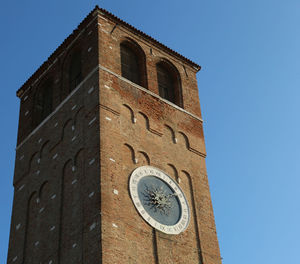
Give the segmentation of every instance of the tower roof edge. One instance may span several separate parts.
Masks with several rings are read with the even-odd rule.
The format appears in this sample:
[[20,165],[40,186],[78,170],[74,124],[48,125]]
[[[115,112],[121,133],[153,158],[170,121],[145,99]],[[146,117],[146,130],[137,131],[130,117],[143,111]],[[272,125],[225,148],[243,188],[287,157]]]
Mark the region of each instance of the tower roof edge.
[[96,5],[94,9],[87,15],[73,31],[52,53],[47,59],[25,82],[17,91],[16,94],[20,99],[25,91],[30,88],[31,84],[45,71],[49,68],[56,59],[57,55],[65,48],[75,39],[77,35],[97,13],[110,19],[115,21],[117,23],[122,25],[148,41],[149,41],[154,45],[160,48],[169,54],[174,56],[188,64],[197,72],[201,70],[201,66],[192,61],[180,54],[165,45],[143,32],[128,23],[106,10]]
[[115,21],[122,25],[131,30],[142,37],[151,42],[160,48],[161,48],[172,55],[175,56],[189,64],[197,71],[201,70],[201,66],[182,55],[170,48],[160,42],[149,35],[140,30],[121,19],[108,11],[104,9],[97,6],[95,8],[100,14],[110,18]]

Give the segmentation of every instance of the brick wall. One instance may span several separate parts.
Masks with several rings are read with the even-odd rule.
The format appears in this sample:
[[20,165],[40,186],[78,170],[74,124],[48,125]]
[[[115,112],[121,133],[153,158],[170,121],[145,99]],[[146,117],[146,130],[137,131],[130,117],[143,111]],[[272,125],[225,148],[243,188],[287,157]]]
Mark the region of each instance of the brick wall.
[[[102,235],[103,263],[221,263],[205,165],[205,149],[195,69],[173,57],[122,26],[118,26],[112,31],[115,26],[114,22],[99,17],[99,41],[100,65],[100,113],[101,189],[106,191],[101,191]],[[178,236],[164,234],[152,228],[143,220],[135,209],[129,195],[128,186],[128,180],[131,173],[134,169],[143,165],[152,165],[165,171],[177,181],[186,194],[191,210],[191,221],[187,230]],[[138,44],[145,54],[148,81],[147,90],[135,85],[121,77],[120,54],[120,43],[124,40],[129,38]],[[166,59],[170,61],[177,69],[180,75],[182,91],[184,111],[158,97],[158,90],[156,72],[156,65],[159,61]]]
[[[196,75],[197,69],[189,63],[133,29],[111,15],[96,8],[25,84],[22,92],[14,182],[15,189],[8,257],[8,263],[45,263],[49,264],[62,263],[156,263],[196,263],[213,264],[221,263],[212,207],[205,165],[205,149]],[[130,198],[128,187],[129,176],[134,169],[143,165],[150,165],[162,169],[178,182],[186,195],[191,211],[191,220],[188,229],[179,235],[166,235],[152,228],[139,215]],[[145,53],[146,89],[121,77],[120,43],[125,40],[133,41]],[[167,61],[173,65],[179,75],[183,105],[183,109],[161,98],[158,91],[156,65],[161,60]],[[32,111],[36,89],[48,78],[54,79],[53,98],[54,111],[36,128],[32,127]],[[68,69],[72,52],[78,48],[82,50],[82,62],[83,82],[70,94],[68,88]]]
[[98,45],[97,24],[97,17],[92,16],[77,30],[76,34],[72,34],[54,53],[24,85],[22,88],[25,92],[20,97],[20,109],[18,135],[18,145],[36,128],[33,125],[33,114],[35,94],[38,88],[47,80],[51,80],[53,89],[53,109],[59,106],[62,101],[66,98],[69,93],[69,70],[71,55],[77,50],[81,50],[82,58],[82,75],[84,79],[98,64],[97,49]]
[[[37,131],[19,145],[17,149],[14,182],[15,188],[8,257],[8,263],[60,263],[91,263],[100,257],[101,248],[100,239],[100,213],[99,138],[99,123],[98,72],[96,68],[89,78],[73,91],[74,93],[67,98],[45,123],[40,126]],[[90,243],[94,244],[94,249],[90,250]]]

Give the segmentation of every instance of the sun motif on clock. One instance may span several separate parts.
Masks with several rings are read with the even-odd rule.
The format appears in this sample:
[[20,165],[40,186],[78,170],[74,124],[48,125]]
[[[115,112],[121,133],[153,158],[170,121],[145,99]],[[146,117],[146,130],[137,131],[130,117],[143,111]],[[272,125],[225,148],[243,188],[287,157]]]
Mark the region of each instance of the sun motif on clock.
[[164,233],[171,234],[178,234],[184,231],[188,226],[190,219],[190,210],[184,193],[176,182],[164,172],[157,168],[150,166],[143,166],[134,170],[130,176],[129,185],[130,194],[133,202],[138,212],[148,224]]

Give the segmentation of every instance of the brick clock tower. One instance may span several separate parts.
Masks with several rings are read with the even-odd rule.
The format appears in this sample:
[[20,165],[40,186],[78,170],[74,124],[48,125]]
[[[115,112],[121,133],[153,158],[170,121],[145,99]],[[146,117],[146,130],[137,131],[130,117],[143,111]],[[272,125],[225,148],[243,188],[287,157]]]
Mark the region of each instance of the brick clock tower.
[[14,264],[149,264],[220,264],[221,262],[205,164],[205,147],[196,76],[199,66],[103,9],[96,7],[16,93],[21,102],[14,179],[14,197],[7,264]]

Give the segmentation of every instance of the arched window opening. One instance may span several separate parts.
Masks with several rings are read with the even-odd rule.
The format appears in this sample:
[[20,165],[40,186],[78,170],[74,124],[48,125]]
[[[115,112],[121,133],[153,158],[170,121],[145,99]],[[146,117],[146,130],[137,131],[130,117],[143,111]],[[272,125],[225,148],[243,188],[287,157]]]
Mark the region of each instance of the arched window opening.
[[138,61],[138,57],[133,50],[129,47],[123,44],[121,44],[121,66],[122,76],[131,81],[137,84],[140,84],[139,65]]
[[75,52],[72,57],[69,69],[69,90],[70,92],[75,89],[82,79],[81,60],[81,53],[79,52]]
[[47,82],[39,88],[35,96],[34,107],[33,123],[34,127],[35,127],[41,123],[52,111],[52,82]]
[[157,71],[157,76],[159,92],[159,95],[163,98],[169,101],[178,105],[178,106],[182,106],[181,94],[180,81],[178,74],[175,70],[171,68],[168,64],[164,62],[159,62],[156,67]]
[[121,55],[121,72],[123,77],[135,83],[144,87],[147,87],[146,75],[145,62],[145,56],[143,52],[140,47],[139,48],[137,44],[132,43],[128,41],[124,41],[126,42],[121,43],[120,47]]

